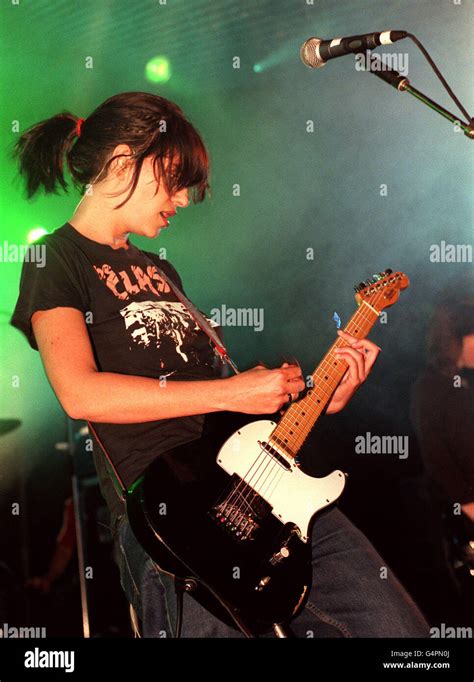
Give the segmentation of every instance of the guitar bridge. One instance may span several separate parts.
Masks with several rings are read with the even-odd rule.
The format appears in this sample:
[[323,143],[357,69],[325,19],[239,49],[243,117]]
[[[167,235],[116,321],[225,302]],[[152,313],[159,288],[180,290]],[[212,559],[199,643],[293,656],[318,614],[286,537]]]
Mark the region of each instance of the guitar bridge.
[[254,535],[259,528],[264,517],[271,513],[271,506],[246,483],[234,473],[230,489],[225,496],[212,507],[209,514],[220,527],[238,541],[245,541],[253,539]]

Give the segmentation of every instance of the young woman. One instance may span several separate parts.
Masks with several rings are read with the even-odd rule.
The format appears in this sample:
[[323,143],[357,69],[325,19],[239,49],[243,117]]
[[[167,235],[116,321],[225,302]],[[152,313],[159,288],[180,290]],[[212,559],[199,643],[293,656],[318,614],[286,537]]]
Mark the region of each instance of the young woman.
[[[71,418],[90,421],[126,486],[131,485],[160,453],[199,436],[204,414],[224,410],[254,414],[273,414],[306,387],[299,367],[285,364],[275,370],[260,366],[226,378],[206,334],[198,327],[169,284],[170,280],[183,292],[182,280],[170,262],[135,247],[128,238],[131,233],[155,239],[178,209],[187,207],[191,191],[195,202],[204,200],[208,188],[208,154],[199,134],[176,104],[151,93],[126,92],[107,99],[85,121],[65,112],[37,124],[22,134],[14,149],[30,198],[41,186],[48,193],[66,185],[62,169],[65,157],[73,181],[85,194],[70,220],[35,244],[46,248],[46,266],[40,269],[33,261],[24,263],[19,298],[11,321],[40,353],[49,380],[63,408]],[[333,506],[318,515],[312,535],[314,586],[303,612],[290,624],[296,637],[427,637],[427,624],[391,571],[384,579],[384,562],[363,535]],[[175,588],[173,578],[154,563],[134,538],[121,502],[115,494],[110,470],[99,451],[94,452],[103,492],[112,514],[123,588],[136,611],[144,637],[174,636],[176,625]],[[328,415],[342,409],[370,372],[380,349],[368,340],[359,341],[341,332],[348,345],[339,351],[349,368],[328,406]],[[232,637],[241,634],[222,623],[186,594],[184,600],[183,637]]]

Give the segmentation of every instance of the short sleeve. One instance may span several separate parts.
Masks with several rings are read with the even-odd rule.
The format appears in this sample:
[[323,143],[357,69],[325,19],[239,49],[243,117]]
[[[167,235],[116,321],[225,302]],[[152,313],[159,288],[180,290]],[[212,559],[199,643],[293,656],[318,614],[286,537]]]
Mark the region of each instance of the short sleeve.
[[24,334],[33,349],[38,350],[31,324],[31,317],[36,311],[52,309],[58,307],[71,307],[87,313],[87,305],[85,296],[81,289],[78,277],[70,261],[65,254],[60,252],[57,246],[47,242],[45,238],[32,244],[26,253],[22,268],[18,299],[10,323]]

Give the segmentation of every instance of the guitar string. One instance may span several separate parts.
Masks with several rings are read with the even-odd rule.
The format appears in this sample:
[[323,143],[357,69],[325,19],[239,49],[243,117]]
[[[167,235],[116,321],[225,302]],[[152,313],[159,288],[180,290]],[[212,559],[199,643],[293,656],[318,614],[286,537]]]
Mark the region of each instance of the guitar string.
[[[253,511],[252,503],[257,494],[262,495],[264,486],[270,487],[272,481],[271,476],[275,477],[277,471],[281,469],[281,465],[272,457],[267,453],[262,450],[255,463],[259,462],[249,479],[248,475],[252,469],[252,466],[240,485],[235,487],[228,499],[235,507],[235,512],[229,520],[233,520],[237,514],[245,508],[250,511]],[[262,466],[261,455],[264,455],[264,465],[262,471]],[[284,436],[285,426],[282,430],[280,423],[280,431],[282,431]]]
[[[259,472],[261,468],[262,462],[260,462],[249,481],[248,477],[253,467],[257,465],[258,461],[263,454],[266,458],[267,462],[263,472],[264,474],[270,463],[275,465],[277,471],[279,464],[262,449],[260,453],[245,475],[243,480],[234,488],[230,494],[222,503],[237,504],[232,514],[232,511],[228,517],[232,521],[243,509],[236,502],[242,501],[247,509],[252,511],[252,501],[249,501],[249,497],[255,498],[263,488],[258,489],[253,483],[253,479]],[[337,339],[323,360],[315,373],[318,378],[318,372],[323,370],[323,363],[329,364],[327,358],[331,353],[334,347],[340,347],[346,345],[341,339]],[[285,434],[285,427],[284,422],[289,421],[291,426],[291,414],[288,410],[277,428]],[[378,315],[372,320],[364,316],[363,308],[356,311],[362,321],[368,323],[370,329]],[[365,326],[360,324],[355,320],[351,320],[345,329],[350,332],[352,326]],[[313,409],[309,404],[305,409],[313,416],[318,415],[318,411]],[[332,372],[334,371],[331,364],[331,371],[326,370],[326,374],[330,375],[332,379],[338,379]],[[296,444],[301,446],[306,436],[297,439],[293,439]],[[326,392],[320,383],[317,387],[324,392],[329,398],[332,392]],[[262,471],[257,482],[263,477]],[[253,490],[249,490],[250,485]]]
[[[338,345],[336,341],[321,362],[315,373],[317,379],[319,379],[318,390],[322,391],[328,396],[332,395],[333,389],[328,393],[324,389],[325,379],[321,378],[321,374],[328,375],[333,379],[337,379],[337,375],[331,374],[334,370],[333,365],[327,358],[333,353],[333,347],[343,347],[344,343]],[[284,421],[290,426],[297,426],[297,422],[293,420],[293,413],[288,412],[283,418],[278,428],[283,431],[282,422]],[[301,447],[306,437],[294,437],[292,440]],[[361,317],[372,326],[376,318],[373,321],[367,318],[361,313]],[[314,416],[318,414],[318,411],[309,406],[307,411],[309,411]],[[338,362],[342,363],[341,358],[337,362],[334,355],[332,359],[335,363]],[[349,326],[354,323],[349,322],[346,329],[349,331]],[[323,367],[324,364],[329,365],[329,368],[325,369]],[[297,415],[299,419],[301,419],[301,415]]]
[[[299,425],[299,420],[306,416],[297,403],[295,403],[295,410],[287,412],[275,431],[279,430],[279,435],[283,436],[287,435],[293,446],[298,451],[307,436],[303,434],[299,436],[291,433],[291,429]],[[327,358],[331,357],[334,347],[341,347],[345,345],[343,341],[338,339],[325,357],[315,373],[316,379],[319,379],[317,386],[318,391],[325,393],[329,398],[332,394],[335,388],[329,384],[331,389],[328,393],[325,389],[324,380],[320,374],[323,372],[333,380],[340,380],[340,377],[334,373],[334,368]],[[358,311],[360,320],[352,320],[345,329],[351,333],[352,327],[362,327],[364,337],[373,325],[377,317],[371,319],[366,317],[361,310]],[[313,416],[319,416],[321,409],[314,409],[313,406],[306,404],[303,408]],[[328,364],[330,368],[325,370],[323,366],[324,363]],[[379,296],[374,296],[374,302],[378,302]],[[343,362],[339,358],[339,362]],[[332,356],[333,361],[335,356]]]
[[[262,455],[264,455],[267,461],[263,472],[264,474],[270,465],[270,474],[272,473],[272,469],[281,471],[281,466],[274,459],[261,449],[260,455],[258,455],[255,461],[251,466],[244,478],[233,490],[227,499],[228,503],[236,506],[230,520],[234,519],[237,514],[242,513],[243,509],[240,505],[235,502],[235,498],[237,498],[237,502],[242,502],[248,510],[253,511],[252,502],[247,499],[250,497],[256,498],[257,494],[261,494],[262,488],[261,484],[259,489],[256,484],[253,483],[252,479],[258,472],[261,467],[262,462],[261,461],[257,469],[252,475],[249,481],[247,477]],[[358,314],[362,321],[368,323],[369,329],[374,323],[376,318],[373,320],[366,318],[362,308],[355,312]],[[351,326],[357,326],[357,320],[351,320],[346,327],[346,331],[350,332],[349,330]],[[339,338],[333,346],[337,345],[339,340],[343,342],[338,345],[340,346],[347,345],[341,340]],[[373,298],[378,300],[378,297],[384,293],[382,290],[381,292]],[[263,474],[261,472],[257,482],[258,483],[261,479]],[[332,348],[326,355],[325,358],[332,352]],[[269,477],[268,473],[264,484],[266,483]],[[243,494],[238,488],[244,488]],[[282,422],[285,419],[286,415],[282,418]],[[363,324],[358,326],[363,327],[366,326]],[[252,488],[249,490],[249,485]],[[338,378],[333,376],[332,378]],[[281,427],[281,421],[279,426]],[[315,373],[317,376],[317,371]]]
[[[328,352],[314,374],[319,381],[317,385],[319,391],[325,393],[329,398],[335,389],[331,386],[330,392],[325,391],[326,376],[329,376],[331,380],[338,380],[337,372],[335,375],[333,364],[327,359],[333,352],[333,347],[344,347],[344,342],[337,345],[337,341]],[[284,421],[290,428],[289,435],[293,436],[294,443],[300,446],[303,444],[305,437],[294,437],[291,431],[291,427],[299,426],[299,423],[295,421],[306,415],[303,413],[294,415],[294,412],[288,412],[283,418],[278,428],[281,432],[285,427],[281,425]],[[318,415],[318,410],[308,406],[307,411],[314,416]],[[361,316],[370,326],[375,322],[362,315]],[[344,362],[342,359],[336,360],[333,354],[332,359],[335,364]],[[330,365],[325,370],[323,364]],[[350,324],[347,324],[347,331],[350,327]],[[321,378],[324,373],[325,379]]]
[[[362,321],[368,323],[369,328],[365,331],[364,329],[364,337],[371,327],[375,322],[379,314],[375,313],[375,318],[371,319],[366,317],[363,312],[364,308],[357,310],[357,312]],[[327,359],[330,355],[332,351],[332,347],[329,352],[328,352],[315,373],[317,377],[319,368],[323,369],[323,363],[329,364]],[[359,325],[356,320],[351,320],[349,324],[347,325],[346,329],[350,334],[350,327],[356,325],[362,327],[362,328],[366,326],[363,324]],[[383,289],[374,296],[373,303],[377,302],[380,297],[384,295]],[[291,414],[288,412],[282,420],[282,422],[285,420],[291,422]],[[283,475],[284,471],[283,472],[279,466],[278,467],[278,463],[274,463],[276,470],[280,470],[281,473],[280,480]],[[257,486],[254,487],[256,491],[262,494],[263,486],[262,488],[262,484],[259,489]],[[330,375],[332,379],[336,378],[331,372],[331,371],[327,370],[326,375]],[[299,440],[304,443],[304,438],[297,439],[293,438],[293,441],[296,442]],[[390,284],[394,283],[396,278],[392,278],[392,281],[387,282]],[[247,505],[251,510],[251,505],[247,501]],[[315,414],[317,414],[317,411],[311,410]],[[368,308],[367,311],[372,310],[371,308]],[[281,430],[281,422],[279,428]],[[337,345],[337,341],[336,344],[332,344],[335,346]],[[332,371],[332,365],[330,365]],[[268,487],[269,485],[272,483],[268,483]],[[254,493],[250,493],[253,494],[255,498]],[[365,301],[360,302],[364,303]],[[323,392],[325,392],[324,390],[323,388]],[[317,387],[320,388],[320,386]],[[385,286],[387,285],[382,285]],[[329,395],[331,394],[326,394]],[[284,427],[283,430],[284,432]],[[275,474],[274,477],[275,479]],[[268,480],[268,475],[267,478]]]
[[[231,513],[232,521],[238,513],[242,513],[243,509],[242,503],[250,511],[255,512],[249,497],[255,497],[262,494],[263,485],[267,484],[267,488],[272,483],[268,481],[273,469],[274,473],[274,480],[279,470],[281,473],[280,480],[284,472],[281,466],[268,453],[261,449],[259,454],[244,477],[233,490],[224,502],[229,504],[236,505],[233,516]],[[364,322],[368,323],[369,329],[375,323],[377,316],[372,320],[364,315],[364,310],[367,311],[371,309],[361,307],[356,312],[354,318],[357,314],[363,323],[359,326],[356,320],[351,320],[346,327],[346,331],[350,333],[350,326],[357,326],[363,329],[365,326]],[[258,460],[262,458],[262,454],[267,461],[263,473],[261,472],[255,484],[253,482],[253,478],[257,475],[263,461],[261,461],[257,468],[252,474],[249,481],[247,478],[252,470],[257,464]],[[337,339],[315,372],[317,378],[319,368],[323,369],[323,363],[329,364],[327,359],[332,352],[334,347],[345,346],[344,342],[337,344],[343,340]],[[291,417],[288,410],[274,431],[279,427],[285,436],[285,426],[281,427],[284,421],[288,416],[291,423]],[[385,293],[383,289],[374,296],[373,303],[375,304]],[[263,475],[270,465],[270,471],[267,475],[263,483],[261,483],[259,488],[257,484],[261,481]],[[325,374],[331,376],[332,380],[337,378],[328,369]],[[297,443],[298,440],[304,443],[304,439],[293,438],[292,440]],[[323,388],[323,392],[330,396],[333,393],[327,394]],[[315,414],[317,414],[317,411],[311,410]],[[332,365],[330,365],[332,371],[334,371]],[[322,388],[319,384],[317,388]],[[361,305],[366,302],[362,301]],[[240,489],[244,489],[242,493]]]
[[[368,323],[369,325],[369,330],[373,324],[375,320],[371,320],[366,318],[362,311],[363,310],[359,310],[355,312],[358,313],[362,320]],[[252,480],[251,478],[249,482],[248,480],[248,485],[252,485],[253,489],[260,493],[262,489],[262,488],[259,489],[256,484],[254,484]],[[280,430],[283,430],[283,435],[285,435],[284,430],[285,432],[285,427],[281,428],[282,424],[287,417],[288,415],[288,411],[287,413],[283,418],[277,428],[280,428]],[[267,454],[268,460],[273,463],[275,467],[279,467],[278,462],[275,462],[274,459]],[[347,325],[346,329],[348,332],[352,324],[353,325],[359,324],[355,321],[356,320],[352,321]],[[343,342],[343,341],[338,339],[334,345],[333,343],[333,346],[337,344],[339,340],[340,341],[339,346],[343,345],[341,346],[348,345]],[[258,483],[262,476],[262,474],[260,474],[260,476],[256,483]],[[337,376],[331,375],[332,378],[336,380]],[[332,351],[332,347],[331,350],[327,353],[326,358]],[[326,394],[327,395],[329,396],[333,393],[326,393],[323,388],[323,390]],[[247,501],[247,506],[251,508],[251,503],[250,505]],[[364,327],[365,325],[361,324],[363,325],[357,325],[360,327]],[[313,410],[314,414],[318,414],[316,413],[318,412]],[[301,442],[304,442],[304,439],[302,437]],[[265,467],[264,472],[268,467],[269,466]],[[255,476],[255,472],[254,474],[251,476]],[[250,492],[250,495],[252,495],[252,492]],[[286,435],[290,435],[289,433]],[[317,374],[317,372],[314,373]],[[329,372],[326,373],[329,374]],[[318,388],[320,388],[319,385]],[[297,439],[292,439],[295,440]],[[245,501],[245,496],[244,499]]]

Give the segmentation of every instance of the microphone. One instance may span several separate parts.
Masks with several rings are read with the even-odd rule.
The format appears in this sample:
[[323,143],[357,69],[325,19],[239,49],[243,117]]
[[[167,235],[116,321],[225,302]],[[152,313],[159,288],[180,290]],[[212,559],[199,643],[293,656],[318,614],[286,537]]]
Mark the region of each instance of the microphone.
[[312,37],[305,41],[300,50],[301,61],[307,66],[311,68],[322,68],[330,58],[331,59],[353,53],[359,53],[373,49],[378,46],[391,44],[406,37],[409,34],[405,31],[388,30],[390,31],[377,32],[368,34],[332,39],[334,40],[322,40],[316,37]]

